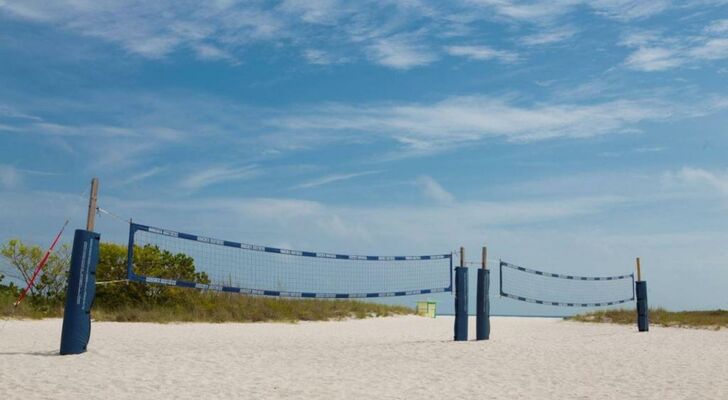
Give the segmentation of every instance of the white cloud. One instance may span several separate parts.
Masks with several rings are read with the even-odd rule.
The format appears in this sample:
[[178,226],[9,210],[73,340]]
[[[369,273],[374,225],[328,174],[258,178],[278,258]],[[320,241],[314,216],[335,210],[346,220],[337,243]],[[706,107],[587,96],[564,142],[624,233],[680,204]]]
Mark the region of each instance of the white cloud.
[[656,15],[668,9],[672,5],[670,0],[654,0],[650,1],[632,0],[563,0],[559,1],[539,0],[526,2],[515,0],[469,0],[468,2],[482,9],[490,10],[500,17],[523,23],[530,23],[544,25],[553,25],[560,19],[584,6],[588,6],[597,14],[612,19],[623,21],[642,19]]
[[[12,132],[19,134],[44,136],[36,139],[36,144],[57,151],[65,148],[79,156],[79,161],[94,169],[103,169],[106,174],[113,172],[125,175],[120,181],[126,180],[128,176],[127,167],[134,166],[133,173],[150,164],[148,160],[163,154],[174,153],[183,148],[199,148],[215,145],[222,141],[208,141],[212,137],[226,137],[231,142],[240,131],[240,126],[253,127],[257,123],[245,107],[203,95],[177,92],[153,93],[142,91],[118,92],[101,90],[92,92],[78,92],[72,101],[64,97],[40,96],[14,96],[5,100],[24,105],[23,110],[13,113],[26,115],[30,112],[41,117],[23,118],[0,116],[0,126],[4,123],[11,124]],[[73,115],[73,121],[69,122],[63,115]],[[99,110],[99,104],[103,104],[103,114]],[[97,123],[99,118],[103,119],[103,124]]]
[[304,21],[309,23],[320,24],[334,24],[342,14],[347,12],[345,5],[341,4],[336,0],[284,0],[280,7],[283,11],[294,14]]
[[685,167],[673,175],[676,177],[686,183],[695,184],[704,184],[716,190],[723,195],[728,196],[728,173],[716,173],[704,169],[691,167]]
[[[75,33],[113,43],[130,53],[152,59],[160,59],[180,51],[190,51],[202,60],[223,60],[236,64],[246,49],[254,45],[265,44],[286,50],[292,46],[303,52],[312,47],[321,52],[331,48],[347,49],[351,52],[367,55],[375,62],[390,67],[404,69],[433,62],[437,55],[403,38],[409,21],[423,17],[434,21],[442,17],[434,15],[429,6],[401,3],[366,2],[343,4],[336,0],[288,0],[275,4],[263,2],[214,1],[195,4],[165,0],[150,2],[138,0],[116,1],[101,0],[96,2],[68,0],[60,0],[51,4],[37,0],[22,2],[0,2],[0,8],[6,15],[44,23]],[[350,58],[347,54],[336,57],[326,57],[316,51],[305,54],[310,61],[329,64]]]
[[538,46],[551,44],[561,42],[571,38],[578,32],[574,27],[560,27],[556,29],[551,29],[525,36],[520,39],[520,42],[528,46]]
[[704,29],[700,35],[684,35],[676,34],[671,37],[667,37],[659,33],[646,31],[640,32],[634,32],[626,36],[620,43],[624,46],[636,49],[625,59],[625,65],[631,69],[643,71],[662,71],[680,67],[697,65],[702,62],[728,59],[728,39],[725,35],[728,31],[726,20],[717,20]]
[[331,104],[298,110],[271,121],[277,129],[288,132],[291,136],[310,131],[336,136],[337,132],[356,132],[393,139],[414,153],[430,153],[481,140],[488,137],[499,137],[518,142],[536,141],[557,138],[583,138],[615,133],[635,131],[641,121],[658,121],[691,116],[695,111],[684,106],[656,100],[619,100],[593,104],[539,103],[528,105],[517,104],[503,99],[483,97],[452,97],[439,102],[426,104],[389,103],[368,105],[341,105]]
[[713,38],[706,41],[700,45],[692,48],[687,51],[687,55],[696,58],[706,60],[716,60],[728,58],[728,38]]
[[728,33],[728,19],[721,19],[723,20],[718,20],[714,21],[709,25],[705,28],[705,32],[713,34]]
[[20,174],[18,170],[14,166],[8,165],[0,164],[0,186],[7,188],[12,188],[16,186],[20,181]]
[[673,3],[669,0],[652,0],[648,1],[638,0],[592,0],[587,3],[594,8],[597,13],[607,17],[623,21],[635,20],[647,18],[661,13],[669,8]]
[[353,179],[359,177],[375,174],[381,173],[383,171],[367,171],[354,173],[344,174],[335,174],[323,176],[300,184],[293,187],[293,188],[298,189],[305,189],[324,185],[336,182]]
[[[9,121],[18,132],[51,135],[36,139],[38,144],[58,149],[60,144],[50,142],[49,138],[61,140],[90,168],[117,176],[121,183],[150,164],[179,153],[208,155],[223,152],[235,157],[242,164],[261,164],[272,157],[281,158],[290,153],[354,143],[384,145],[376,156],[386,159],[431,154],[494,138],[522,143],[561,138],[582,138],[639,131],[641,122],[664,122],[714,113],[728,108],[728,99],[703,95],[701,99],[681,97],[684,103],[669,102],[670,95],[596,102],[593,95],[587,95],[588,100],[568,98],[537,102],[517,97],[457,96],[426,102],[328,103],[270,109],[246,107],[223,99],[180,92],[157,93],[130,92],[123,94],[83,95],[79,104],[70,104],[63,99],[46,98],[30,102],[19,100],[18,104],[32,104],[23,112],[44,116],[48,121],[25,119]],[[107,115],[119,117],[107,125],[86,124],[96,118],[96,106],[102,98],[105,102]],[[73,113],[79,122],[75,125],[63,125],[47,116]],[[221,161],[204,156],[199,161],[215,166]]]
[[[423,1],[384,2],[368,1],[343,3],[337,0],[288,0],[273,4],[266,2],[211,1],[198,4],[163,0],[151,2],[138,0],[114,1],[107,0],[91,1],[59,0],[51,3],[39,0],[0,2],[0,8],[7,16],[40,22],[74,33],[112,43],[130,53],[152,59],[161,59],[177,52],[190,52],[201,60],[226,61],[236,65],[250,46],[265,44],[285,52],[292,48],[313,64],[335,64],[364,56],[374,63],[397,69],[408,69],[433,63],[440,55],[429,47],[440,46],[462,47],[448,41],[470,36],[471,41],[480,37],[483,20],[531,25],[536,31],[520,38],[519,42],[530,47],[560,42],[573,36],[576,30],[569,25],[568,16],[586,7],[605,17],[622,21],[641,19],[659,14],[671,6],[671,1],[596,0],[591,3],[583,0],[539,1],[526,2],[507,0],[466,0],[446,8]],[[515,54],[499,50],[485,51],[473,48],[465,55],[477,59],[497,59],[504,62],[513,62]],[[705,30],[712,35],[725,30],[725,22],[717,21]]]
[[345,57],[336,56],[326,51],[318,49],[304,49],[303,54],[304,58],[311,64],[325,65],[346,63],[350,60]]
[[121,183],[122,185],[126,185],[134,183],[137,183],[157,175],[165,171],[167,168],[163,167],[156,166],[136,174],[132,175]]
[[304,52],[304,56],[309,63],[315,64],[319,64],[324,65],[331,64],[331,60],[327,52],[322,50],[312,49],[306,49]]
[[435,180],[429,176],[420,176],[416,182],[421,189],[425,197],[441,204],[452,204],[455,199],[453,195],[445,189]]
[[652,146],[650,147],[640,147],[633,149],[634,152],[639,153],[657,153],[666,150],[666,147],[660,146]]
[[[442,204],[420,205],[411,204],[368,206],[341,206],[306,200],[279,198],[198,198],[193,200],[153,201],[138,202],[107,198],[105,207],[122,215],[133,215],[139,221],[154,219],[158,225],[164,224],[182,230],[188,227],[189,219],[180,219],[180,215],[192,216],[203,225],[196,227],[203,234],[209,233],[221,238],[239,237],[239,226],[252,237],[251,233],[262,232],[254,243],[265,244],[295,243],[298,248],[317,250],[335,249],[344,250],[357,250],[361,244],[378,248],[385,252],[406,246],[413,251],[413,247],[425,243],[431,250],[452,242],[455,237],[478,237],[477,232],[498,227],[520,226],[547,221],[559,221],[604,213],[629,203],[625,199],[617,196],[591,196],[581,197],[515,201],[487,201],[449,202],[445,208]],[[408,238],[405,244],[400,238]]]
[[511,63],[518,60],[518,54],[513,52],[493,49],[487,46],[457,45],[459,46],[450,46],[446,47],[446,50],[450,55],[464,57],[474,60],[495,60],[506,63]]
[[683,64],[686,60],[680,57],[678,52],[671,49],[653,47],[655,48],[641,48],[635,51],[626,59],[625,64],[629,67],[633,69],[645,71],[660,71],[674,68]]
[[530,2],[524,2],[508,0],[470,0],[469,3],[492,11],[497,15],[501,17],[523,22],[540,23],[549,23],[573,11],[575,7],[581,3],[581,0],[569,0],[555,1],[541,0]]
[[0,105],[0,118],[5,119],[32,120],[30,121],[42,121],[42,119],[36,116],[27,114],[19,111],[13,107],[1,104]]
[[[22,2],[2,2],[0,6],[8,15],[54,25],[60,28],[113,43],[132,53],[151,58],[161,58],[178,51],[191,51],[203,60],[225,60],[236,63],[245,47],[263,42],[285,50],[291,44],[304,53],[306,48],[348,48],[352,52],[364,52],[375,62],[395,68],[405,69],[428,64],[437,59],[437,54],[422,47],[422,43],[430,43],[453,32],[476,32],[473,28],[485,18],[511,21],[538,26],[544,30],[522,38],[521,42],[527,45],[541,45],[565,40],[573,35],[573,28],[562,28],[566,16],[587,6],[599,15],[623,21],[646,18],[658,14],[672,6],[670,1],[598,0],[587,2],[583,0],[539,1],[527,2],[507,0],[467,0],[448,9],[421,1],[391,2],[366,1],[344,4],[337,0],[287,0],[274,5],[264,2],[217,1],[200,4],[188,4],[167,0],[148,2],[138,0],[116,1],[90,1],[59,0],[51,4],[38,0],[29,0]],[[427,28],[419,45],[404,43],[396,36],[407,35],[412,21],[422,21]],[[725,29],[725,23],[719,20],[705,30],[715,33]],[[702,4],[698,2],[681,6],[696,7]],[[396,53],[401,50],[406,53],[398,57]],[[325,60],[319,56],[310,60]]]
[[227,51],[223,50],[216,46],[205,44],[198,44],[193,47],[197,54],[200,59],[211,60],[217,60],[236,61],[236,58],[231,55]]
[[422,45],[416,42],[416,38],[408,35],[398,35],[380,39],[368,47],[370,58],[378,64],[396,69],[407,70],[415,67],[427,65],[437,60],[437,56],[432,52]]
[[287,32],[282,28],[285,23],[275,10],[270,10],[259,4],[247,4],[243,8],[230,2],[207,2],[203,4],[185,4],[173,1],[148,2],[135,0],[125,1],[59,1],[52,4],[31,0],[21,4],[17,2],[7,2],[1,6],[8,12],[19,17],[48,23],[87,36],[97,38],[117,44],[128,51],[149,58],[161,58],[180,49],[191,48],[203,59],[221,59],[227,53],[222,48],[231,49],[250,42],[286,36]]
[[252,179],[260,174],[260,170],[255,166],[238,167],[238,168],[223,166],[209,167],[191,173],[180,181],[179,186],[183,188],[195,191],[211,185],[218,184],[224,182]]

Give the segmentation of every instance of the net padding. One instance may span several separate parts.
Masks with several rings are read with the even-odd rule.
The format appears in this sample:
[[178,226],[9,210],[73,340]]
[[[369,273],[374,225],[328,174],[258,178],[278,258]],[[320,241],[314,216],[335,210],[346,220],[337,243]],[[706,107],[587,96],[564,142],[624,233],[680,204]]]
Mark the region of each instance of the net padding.
[[567,275],[530,269],[500,261],[500,295],[516,300],[538,304],[568,307],[596,307],[609,306],[634,301],[634,278],[633,274],[603,277]]
[[[426,294],[452,291],[452,254],[414,256],[362,256],[291,250],[216,239],[132,223],[130,227],[129,248],[128,279],[140,282],[257,295],[312,298],[369,298]],[[184,274],[175,267],[160,273],[146,266],[142,260],[144,252],[149,250],[166,252],[170,256],[190,257],[194,266],[194,274],[190,276],[189,269]]]

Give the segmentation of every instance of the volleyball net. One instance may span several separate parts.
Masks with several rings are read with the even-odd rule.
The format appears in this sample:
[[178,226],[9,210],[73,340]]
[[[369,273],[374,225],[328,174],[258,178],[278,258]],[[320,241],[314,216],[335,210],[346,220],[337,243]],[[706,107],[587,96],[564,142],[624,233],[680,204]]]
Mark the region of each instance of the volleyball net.
[[364,256],[292,250],[234,242],[131,223],[129,237],[127,276],[130,281],[256,295],[313,298],[369,298],[426,294],[452,291],[452,254],[413,256]]
[[526,268],[500,261],[500,295],[516,300],[538,304],[569,307],[595,307],[608,306],[625,303],[634,300],[634,274],[614,276],[579,276],[553,273]]

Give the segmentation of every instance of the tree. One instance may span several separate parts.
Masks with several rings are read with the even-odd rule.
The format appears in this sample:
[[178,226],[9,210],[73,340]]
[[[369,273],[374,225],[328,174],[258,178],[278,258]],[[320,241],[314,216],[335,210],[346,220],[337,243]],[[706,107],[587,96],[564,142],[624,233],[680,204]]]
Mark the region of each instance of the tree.
[[[188,297],[188,290],[178,288],[132,282],[96,286],[96,304],[112,308],[129,305],[180,304]],[[193,258],[182,253],[173,253],[151,245],[135,247],[134,256],[135,271],[137,274],[162,278],[183,280],[206,284],[210,282],[209,277],[204,272],[196,272]],[[35,301],[42,300],[44,305],[59,304],[63,300],[66,289],[71,249],[69,245],[62,245],[50,256],[30,293],[31,298]],[[97,282],[123,280],[127,278],[127,246],[111,243],[100,243],[98,264],[96,274]],[[18,271],[20,278],[28,282],[44,253],[40,246],[28,245],[17,239],[13,239],[0,246],[0,254],[8,260]],[[11,284],[10,289],[18,289]]]
[[[193,258],[181,253],[174,254],[156,246],[146,245],[142,247],[135,247],[134,256],[135,274],[170,279],[184,280],[199,283],[209,283],[209,277],[204,272],[196,272]],[[113,308],[125,305],[176,303],[184,296],[184,289],[155,285],[150,285],[133,282],[126,284],[105,285],[97,287],[97,303]],[[97,269],[97,281],[112,281],[127,279],[127,246],[111,243],[101,243],[99,263]]]
[[[70,260],[70,246],[64,244],[51,253],[43,269],[37,278],[35,284],[30,291],[31,297],[38,299],[51,300],[61,300],[65,294],[65,289]],[[27,285],[46,250],[37,245],[28,245],[17,239],[12,239],[0,247],[0,253],[18,272]]]

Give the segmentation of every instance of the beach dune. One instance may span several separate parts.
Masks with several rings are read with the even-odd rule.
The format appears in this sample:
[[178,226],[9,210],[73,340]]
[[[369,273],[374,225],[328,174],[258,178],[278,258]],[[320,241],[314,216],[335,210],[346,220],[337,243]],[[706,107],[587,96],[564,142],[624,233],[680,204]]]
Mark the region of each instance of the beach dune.
[[80,356],[58,356],[61,320],[9,321],[0,333],[0,398],[5,399],[97,399],[225,398],[270,399],[352,398],[357,399],[631,399],[728,399],[728,331],[652,327],[650,333],[637,333],[634,326],[577,323],[558,319],[493,317],[491,341],[452,342],[453,317],[424,318],[408,316],[327,322],[223,324],[94,323],[89,351]]

